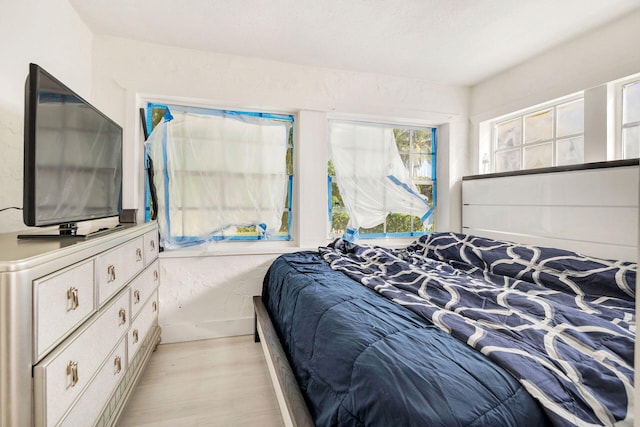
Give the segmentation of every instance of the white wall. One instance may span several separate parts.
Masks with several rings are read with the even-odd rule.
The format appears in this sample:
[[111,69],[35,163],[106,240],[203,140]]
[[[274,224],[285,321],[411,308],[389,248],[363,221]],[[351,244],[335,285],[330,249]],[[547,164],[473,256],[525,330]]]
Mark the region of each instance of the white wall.
[[[474,172],[478,173],[478,157],[477,142],[480,137],[479,130],[480,122],[487,120],[580,91],[596,87],[629,75],[640,72],[640,49],[637,44],[640,39],[640,9],[620,19],[560,45],[521,64],[496,75],[472,87],[470,97],[470,115],[472,126],[470,136],[470,146],[474,168]],[[601,129],[606,125],[606,116],[598,127],[589,122],[587,130]],[[587,118],[599,115],[597,111],[585,113]],[[585,135],[585,139],[590,144],[590,136]]]
[[[0,193],[0,209],[9,206],[22,207],[24,86],[30,62],[39,64],[86,99],[91,99],[92,76],[91,69],[92,33],[71,7],[66,0],[22,0],[3,3],[1,12],[0,43],[0,143],[3,152],[0,158],[0,182],[2,186]],[[0,232],[5,232],[24,229],[21,211],[9,210],[0,213]]]
[[265,246],[239,246],[232,242],[221,243],[211,252],[185,251],[162,254],[161,263],[161,307],[160,322],[164,329],[163,340],[168,342],[252,332],[253,320],[250,296],[260,294],[262,278],[270,261],[283,251],[299,248],[313,248],[326,243],[326,199],[327,120],[338,117],[410,124],[443,125],[438,147],[443,155],[438,176],[443,185],[438,221],[442,229],[461,230],[460,179],[466,172],[467,158],[458,154],[466,152],[468,88],[433,85],[419,80],[293,65],[270,61],[170,47],[105,36],[94,36],[94,93],[106,113],[125,125],[125,157],[129,163],[125,168],[131,175],[125,176],[124,205],[142,210],[142,144],[137,107],[146,99],[161,101],[171,97],[183,99],[187,102],[218,107],[292,113],[296,115],[296,160],[294,206],[299,215],[292,226],[295,240],[293,245],[265,250]]

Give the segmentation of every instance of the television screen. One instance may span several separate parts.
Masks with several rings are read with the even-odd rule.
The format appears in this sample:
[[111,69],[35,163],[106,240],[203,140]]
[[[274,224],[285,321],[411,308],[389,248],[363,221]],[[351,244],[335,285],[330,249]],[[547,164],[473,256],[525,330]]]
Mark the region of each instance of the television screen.
[[67,224],[118,215],[121,210],[122,166],[122,128],[36,64],[31,64],[25,90],[24,212],[22,217],[27,226],[43,226]]

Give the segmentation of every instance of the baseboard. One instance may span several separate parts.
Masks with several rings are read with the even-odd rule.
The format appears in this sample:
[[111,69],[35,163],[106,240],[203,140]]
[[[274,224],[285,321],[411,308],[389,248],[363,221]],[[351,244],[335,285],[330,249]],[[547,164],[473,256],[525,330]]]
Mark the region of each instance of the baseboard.
[[210,339],[253,334],[254,330],[254,317],[240,318],[221,320],[199,323],[192,323],[188,322],[169,324],[162,324],[162,339],[163,343],[174,343],[199,340]]

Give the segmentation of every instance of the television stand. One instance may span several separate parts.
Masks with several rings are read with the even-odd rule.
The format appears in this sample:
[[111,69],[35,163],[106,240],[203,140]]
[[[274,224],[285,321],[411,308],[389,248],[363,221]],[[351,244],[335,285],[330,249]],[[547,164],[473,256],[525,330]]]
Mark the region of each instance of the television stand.
[[111,227],[103,227],[93,231],[83,234],[78,234],[78,228],[77,223],[66,223],[59,225],[59,233],[53,233],[49,230],[42,232],[36,232],[16,235],[18,239],[75,239],[84,240],[105,235],[123,229],[124,227],[121,223]]

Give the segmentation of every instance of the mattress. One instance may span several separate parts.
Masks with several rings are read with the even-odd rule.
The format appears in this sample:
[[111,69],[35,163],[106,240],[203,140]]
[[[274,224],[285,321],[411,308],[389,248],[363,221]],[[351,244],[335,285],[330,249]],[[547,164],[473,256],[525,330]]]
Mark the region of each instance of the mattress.
[[317,252],[300,252],[281,256],[271,265],[264,280],[263,299],[316,425],[321,426],[549,426],[549,420],[539,404],[512,375],[481,353],[443,331],[421,316],[369,289],[329,266]]

